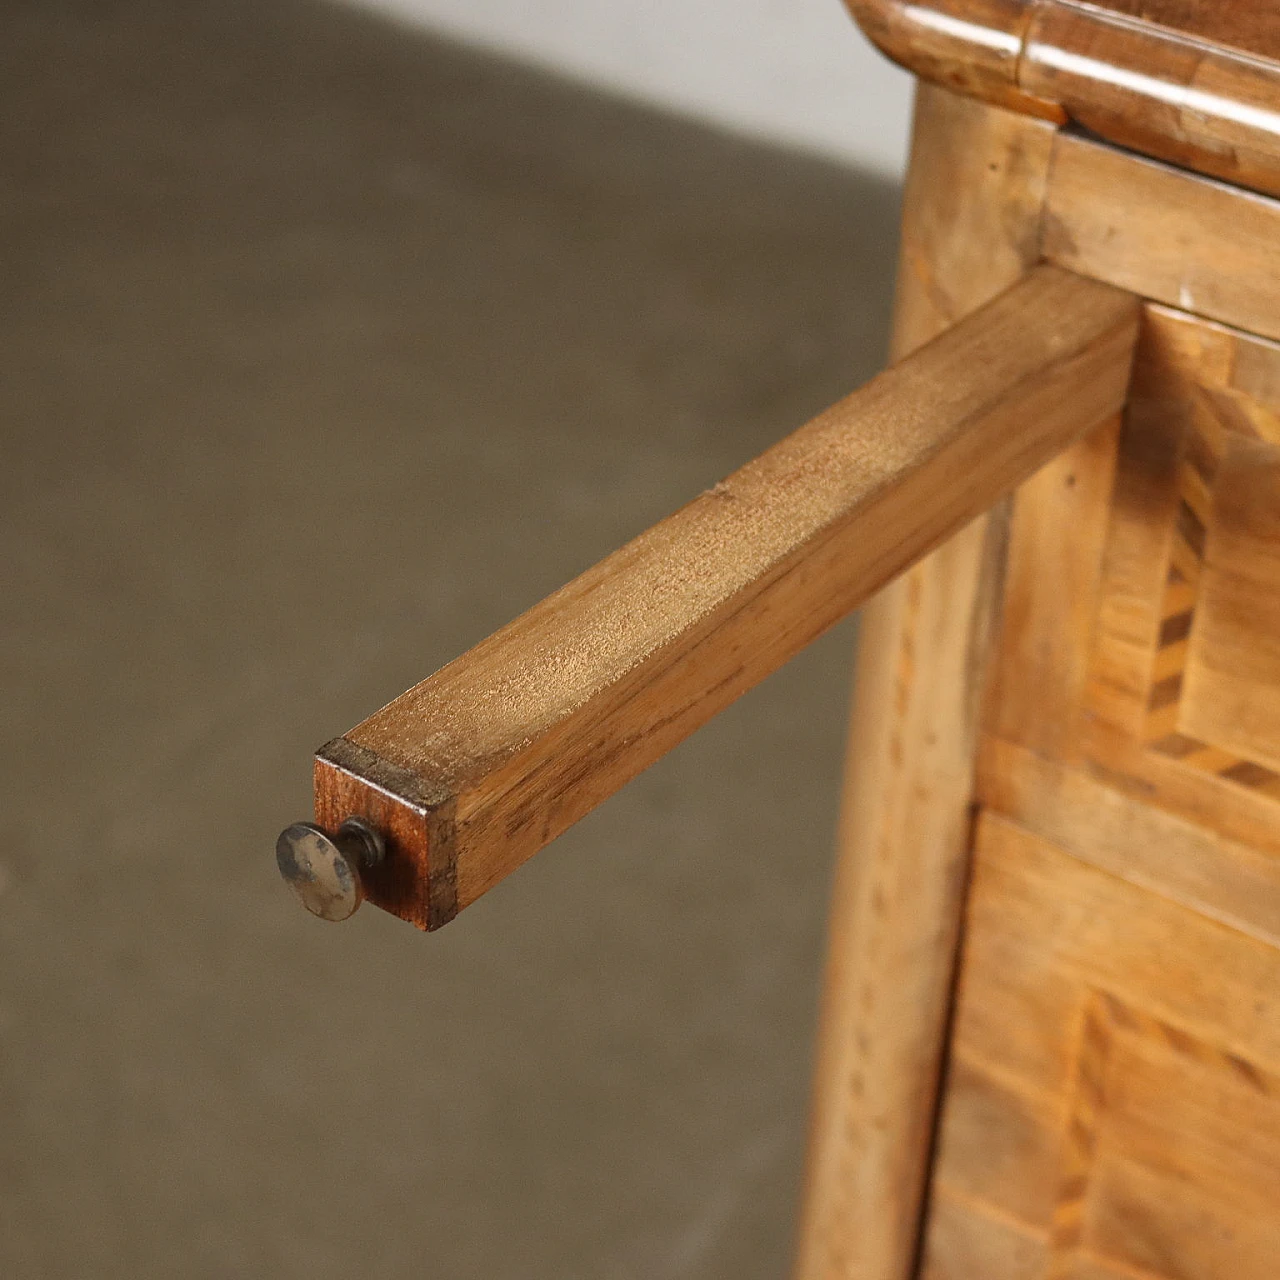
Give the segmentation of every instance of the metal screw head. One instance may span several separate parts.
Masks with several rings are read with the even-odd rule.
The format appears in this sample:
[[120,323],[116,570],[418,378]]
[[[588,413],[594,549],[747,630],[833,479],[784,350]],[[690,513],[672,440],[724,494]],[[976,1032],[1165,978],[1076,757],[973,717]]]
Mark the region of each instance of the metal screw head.
[[346,920],[357,910],[365,896],[362,872],[380,861],[383,855],[383,843],[378,833],[357,817],[345,821],[332,839],[319,826],[306,822],[293,823],[279,835],[276,847],[277,864],[282,876],[303,906],[313,914],[330,921]]

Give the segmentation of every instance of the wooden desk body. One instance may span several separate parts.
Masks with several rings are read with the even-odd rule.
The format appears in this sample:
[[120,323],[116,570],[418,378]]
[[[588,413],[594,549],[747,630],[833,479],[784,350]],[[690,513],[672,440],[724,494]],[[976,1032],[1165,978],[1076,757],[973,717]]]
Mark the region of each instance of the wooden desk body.
[[899,580],[865,610],[798,1274],[802,1280],[1266,1280],[1280,1274],[1280,345],[1280,201],[1117,150],[1058,125],[922,86],[904,219],[896,343],[900,354],[950,325],[1043,257],[1147,297],[1127,410],[1057,458],[1001,506]]

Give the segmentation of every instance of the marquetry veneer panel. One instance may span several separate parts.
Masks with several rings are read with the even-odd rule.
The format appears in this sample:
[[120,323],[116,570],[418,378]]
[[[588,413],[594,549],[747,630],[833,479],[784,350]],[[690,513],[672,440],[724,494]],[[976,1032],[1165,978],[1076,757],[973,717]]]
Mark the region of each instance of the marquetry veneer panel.
[[1274,1280],[1280,1235],[1280,950],[1075,859],[1002,818],[989,814],[980,823],[949,1083],[944,1107],[924,1274],[931,1280],[1223,1280]]
[[1115,774],[1147,797],[1263,847],[1280,848],[1280,692],[1280,654],[1276,628],[1280,583],[1280,377],[1280,347],[1171,312],[1152,310],[1135,377],[1132,400],[1119,441],[1113,495],[1099,581],[1096,621],[1086,644],[1091,654],[1080,725],[1086,759]]
[[1280,346],[1163,308],[1150,307],[1124,420],[1062,458],[1019,493],[1013,521],[1000,660],[988,717],[988,732],[1073,767],[1256,847],[1280,854]]

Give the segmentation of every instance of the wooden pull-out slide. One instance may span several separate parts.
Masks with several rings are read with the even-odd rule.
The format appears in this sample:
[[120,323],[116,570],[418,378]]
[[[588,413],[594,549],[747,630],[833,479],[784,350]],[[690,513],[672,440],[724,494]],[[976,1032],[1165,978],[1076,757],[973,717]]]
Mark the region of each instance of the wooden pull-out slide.
[[383,842],[356,889],[384,908],[423,928],[438,927],[927,552],[1030,475],[1082,433],[1123,407],[1139,319],[1139,302],[1128,293],[1043,265],[982,309],[842,401],[318,752],[315,766],[316,822],[332,834],[348,819],[360,818]]

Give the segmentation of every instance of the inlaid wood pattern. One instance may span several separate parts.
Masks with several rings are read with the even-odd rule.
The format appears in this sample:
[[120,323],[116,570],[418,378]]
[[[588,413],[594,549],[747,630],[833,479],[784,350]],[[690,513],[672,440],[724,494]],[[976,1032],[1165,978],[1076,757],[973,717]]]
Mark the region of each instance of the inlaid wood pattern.
[[[1086,737],[1102,764],[1160,787],[1160,778],[1183,781],[1162,789],[1178,803],[1229,811],[1231,794],[1242,789],[1271,804],[1280,799],[1280,715],[1257,725],[1250,736],[1234,732],[1230,722],[1251,699],[1280,706],[1280,656],[1248,622],[1250,607],[1226,601],[1241,555],[1262,567],[1251,578],[1250,599],[1258,603],[1280,592],[1279,517],[1269,529],[1255,517],[1252,530],[1231,538],[1240,496],[1224,501],[1219,489],[1226,459],[1234,460],[1226,470],[1246,476],[1233,482],[1262,488],[1251,500],[1261,513],[1280,510],[1274,467],[1280,460],[1280,417],[1271,374],[1257,377],[1258,366],[1280,367],[1280,347],[1154,307],[1149,315],[1131,403],[1118,447],[1115,496],[1101,569],[1096,627],[1082,642],[1093,655],[1084,704]],[[1232,716],[1224,715],[1223,680],[1206,675],[1232,665],[1226,650],[1239,632],[1241,649],[1260,647],[1262,657],[1251,666],[1248,690],[1235,689]],[[1194,792],[1197,775],[1217,788],[1217,799]]]
[[1012,521],[1002,631],[985,721],[991,739],[1023,747],[1261,850],[1280,855],[1280,606],[1280,541],[1280,346],[1153,304],[1147,310],[1122,429],[1099,432],[1055,461],[1019,492]]
[[1167,308],[1148,306],[1123,423],[1074,447],[1018,492],[1012,524],[1001,628],[976,785],[981,805],[943,1116],[931,1188],[922,1275],[938,1280],[1274,1280],[1280,1255],[1280,555],[1280,346]]
[[[1165,1082],[1171,1111],[1181,1110],[1174,1092],[1182,1080],[1193,1086],[1205,1081],[1214,1095],[1231,1097],[1239,1109],[1210,1117],[1211,1123],[1230,1132],[1241,1114],[1264,1116],[1263,1136],[1274,1141],[1280,1116],[1280,1077],[1237,1053],[1187,1032],[1104,991],[1091,993],[1085,1002],[1074,1081],[1061,1143],[1060,1180],[1049,1235],[1046,1280],[1070,1280],[1089,1266],[1109,1265],[1123,1274],[1171,1274],[1159,1269],[1163,1262],[1174,1260],[1173,1275],[1184,1273],[1180,1260],[1159,1257],[1163,1247],[1151,1234],[1153,1221],[1172,1237],[1186,1228],[1166,1219],[1178,1209],[1144,1202],[1143,1238],[1116,1231],[1116,1208],[1099,1202],[1111,1193],[1116,1176],[1109,1166],[1143,1161],[1147,1177],[1191,1172],[1199,1155],[1230,1166],[1251,1184],[1260,1174],[1261,1186],[1249,1190],[1280,1189],[1280,1171],[1256,1135],[1231,1151],[1204,1151],[1221,1140],[1184,1130],[1180,1152],[1159,1151],[1155,1160],[1145,1148],[1154,1140],[1162,1146],[1163,1133],[1134,1133],[1139,1126],[1159,1125],[1159,1099],[1133,1098],[1136,1076]],[[1256,1239],[1241,1238],[1237,1264],[1256,1268],[1266,1263],[1258,1248],[1280,1239],[1280,1217],[1272,1207],[1249,1225]],[[1216,1181],[1198,1189],[1211,1202],[1235,1194],[1223,1185],[1225,1168],[1213,1168]],[[1199,1213],[1200,1222],[1222,1213],[1220,1205]],[[1225,1259],[1214,1257],[1212,1274],[1220,1274]],[[1186,1192],[1174,1203],[1186,1204]]]
[[1089,1002],[1085,1011],[1076,1068],[1076,1078],[1061,1144],[1059,1187],[1050,1225],[1047,1280],[1068,1280],[1086,1236],[1086,1214],[1091,1177],[1096,1160],[1100,1131],[1105,1123],[1105,1082],[1111,1054],[1112,1031],[1110,1023],[1112,998],[1104,995]]
[[[1200,666],[1209,655],[1204,654],[1203,600],[1210,528],[1222,524],[1215,518],[1215,493],[1224,455],[1248,442],[1280,438],[1280,418],[1248,398],[1196,388],[1176,479],[1176,498],[1147,689],[1144,739],[1152,750],[1237,784],[1280,798],[1280,772],[1244,751],[1191,731],[1185,697],[1189,677],[1194,678],[1193,637],[1199,640]],[[1246,450],[1252,467],[1269,475],[1268,454],[1280,460],[1280,452],[1264,444],[1260,451]],[[1280,741],[1280,721],[1273,734]]]
[[950,1078],[936,1167],[923,1275],[932,1280],[1224,1280],[1272,1280],[1280,1250],[1280,1126],[1280,950],[1082,862],[992,813],[980,821]]

